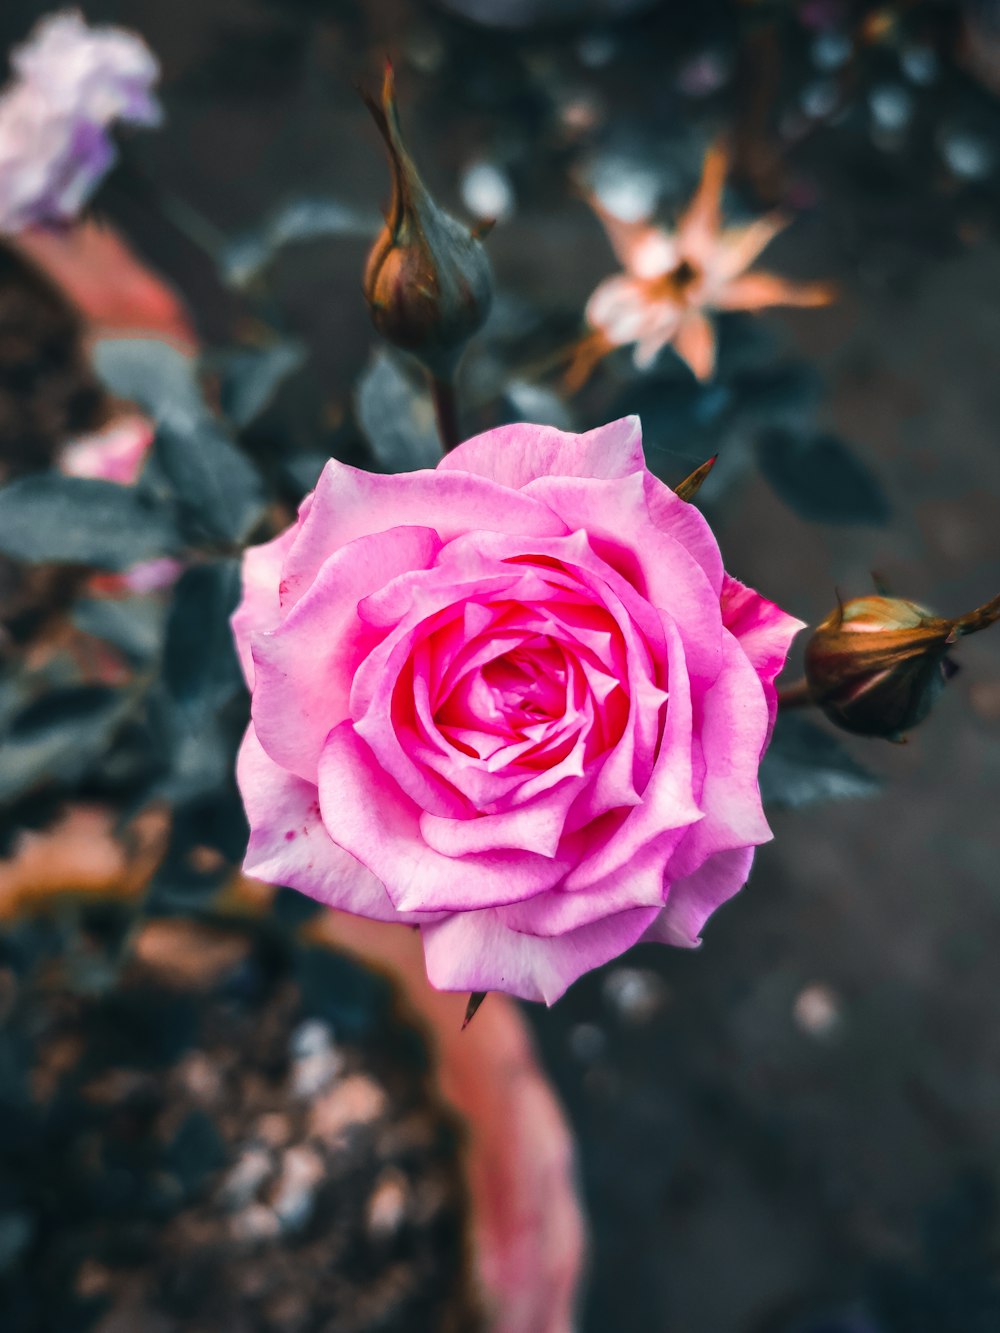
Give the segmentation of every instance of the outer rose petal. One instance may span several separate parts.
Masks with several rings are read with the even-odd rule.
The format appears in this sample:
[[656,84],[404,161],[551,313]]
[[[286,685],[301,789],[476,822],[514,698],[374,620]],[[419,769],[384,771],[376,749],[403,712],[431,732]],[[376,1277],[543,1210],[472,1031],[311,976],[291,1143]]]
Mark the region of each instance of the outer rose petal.
[[351,541],[396,527],[431,526],[444,542],[469,531],[495,531],[531,536],[565,535],[566,527],[556,515],[542,503],[511,493],[485,478],[469,474],[446,476],[429,470],[386,476],[364,472],[330,459],[317,482],[310,507],[300,523],[282,575],[281,606],[292,605],[311,584],[328,555]]
[[647,472],[644,476],[646,503],[652,521],[686,549],[701,565],[716,595],[721,593],[725,576],[718,544],[705,518],[696,506],[685,501],[659,479]]
[[768,707],[770,723],[768,738],[777,712],[777,694],[774,683],[784,664],[792,639],[805,625],[726,573],[723,585],[721,601],[724,626],[738,639],[743,650],[754,667],[763,687]]
[[[569,477],[612,478],[646,470],[638,416],[629,416],[583,434],[572,434],[550,427],[521,423],[500,427],[475,436],[446,455],[438,465],[437,471],[452,470],[475,474],[516,490],[541,477]],[[505,525],[501,530],[513,530]]]
[[366,627],[359,625],[357,609],[360,600],[402,573],[427,567],[441,546],[435,533],[428,528],[408,527],[360,538],[339,550],[326,561],[312,585],[273,632],[250,636],[255,669],[252,712],[261,743],[274,760],[306,780],[316,782],[316,767],[327,733],[348,716],[351,684],[358,665],[377,640]]
[[237,777],[252,830],[244,865],[246,873],[262,880],[299,889],[315,899],[354,914],[384,921],[421,921],[426,917],[409,917],[396,911],[379,879],[330,839],[320,818],[317,788],[290,774],[274,763],[263,750],[250,724],[237,758]]
[[479,991],[499,990],[552,1005],[579,976],[622,953],[639,939],[659,914],[658,908],[642,908],[620,913],[556,937],[539,938],[508,928],[502,909],[457,913],[422,928],[428,979],[437,989]]
[[708,918],[726,901],[737,893],[745,884],[752,865],[755,848],[745,847],[719,853],[709,859],[701,868],[672,886],[667,905],[643,935],[643,939],[683,947],[695,947],[701,943],[700,932]]
[[271,541],[248,549],[244,553],[242,569],[243,598],[230,620],[238,655],[248,688],[254,689],[255,672],[250,643],[250,634],[270,630],[279,622],[280,611],[278,590],[283,562],[296,537],[298,526],[294,524]]
[[736,639],[724,630],[724,665],[714,686],[703,697],[700,722],[696,719],[695,731],[704,761],[704,777],[699,804],[706,817],[692,827],[671,861],[671,877],[678,879],[692,875],[708,858],[720,852],[758,845],[773,837],[761,805],[758,782],[759,763],[770,723],[761,685]]

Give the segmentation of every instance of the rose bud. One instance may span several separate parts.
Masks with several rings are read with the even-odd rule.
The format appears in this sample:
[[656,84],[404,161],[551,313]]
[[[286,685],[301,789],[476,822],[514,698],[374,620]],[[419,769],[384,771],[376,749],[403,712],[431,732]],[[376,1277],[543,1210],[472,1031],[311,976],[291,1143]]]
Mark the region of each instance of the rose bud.
[[364,292],[375,327],[388,342],[418,357],[436,379],[449,380],[466,342],[484,322],[492,300],[492,273],[486,253],[476,234],[440,208],[427,191],[401,137],[392,68],[387,66],[380,105],[371,97],[365,98],[387,146],[392,174],[392,195],[385,225],[369,254],[364,279]]
[[898,740],[928,715],[941,689],[956,669],[947,652],[960,636],[980,630],[1000,617],[1000,597],[958,620],[938,618],[912,601],[881,595],[854,599],[840,606],[818,626],[805,648],[805,671],[811,698],[833,722],[849,732]]

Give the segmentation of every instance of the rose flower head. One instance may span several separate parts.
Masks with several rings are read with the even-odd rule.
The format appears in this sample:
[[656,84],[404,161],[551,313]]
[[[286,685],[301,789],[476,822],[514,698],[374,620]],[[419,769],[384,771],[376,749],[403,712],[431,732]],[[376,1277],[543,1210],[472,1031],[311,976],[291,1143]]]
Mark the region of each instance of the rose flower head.
[[592,332],[577,348],[567,377],[570,389],[581,387],[599,360],[615,347],[632,346],[635,367],[647,370],[669,344],[700,380],[713,376],[717,342],[710,315],[715,311],[755,311],[779,305],[820,306],[833,299],[829,284],[793,282],[773,274],[747,270],[786,223],[778,217],[764,217],[745,225],[722,225],[721,204],[727,166],[726,154],[717,146],[708,150],[699,187],[672,232],[647,223],[623,221],[592,199],[624,271],[603,280],[588,299],[585,315]]
[[854,733],[898,740],[925,718],[955,668],[948,652],[959,637],[978,631],[1000,618],[1000,597],[973,612],[953,620],[937,617],[912,601],[881,595],[857,598],[840,605],[816,628],[805,649],[805,671],[810,697],[837,726]]
[[799,622],[724,573],[717,543],[701,514],[648,472],[636,417],[580,435],[526,424],[501,427],[462,443],[434,469],[390,476],[369,474],[330,460],[292,528],[245,555],[243,597],[232,624],[251,695],[251,720],[236,771],[250,822],[246,872],[361,916],[420,926],[430,983],[443,990],[500,991],[552,1003],[576,977],[645,939],[694,946],[705,921],[748,877],[754,846],[770,838],[756,778],[776,710],[774,681]]
[[385,225],[369,254],[364,279],[364,292],[375,327],[388,342],[418,357],[435,377],[449,379],[468,339],[480,328],[488,313],[492,298],[492,275],[488,259],[478,236],[438,206],[425,187],[402,140],[391,65],[386,67],[381,103],[366,99],[387,147],[392,175],[392,194]]
[[156,60],[139,37],[116,27],[89,28],[77,12],[64,12],[41,20],[27,41],[10,57],[15,80],[0,97],[0,233],[15,233],[35,224],[63,223],[74,219],[117,157],[109,132],[113,121],[149,126],[159,123],[161,112],[152,90],[160,71]]

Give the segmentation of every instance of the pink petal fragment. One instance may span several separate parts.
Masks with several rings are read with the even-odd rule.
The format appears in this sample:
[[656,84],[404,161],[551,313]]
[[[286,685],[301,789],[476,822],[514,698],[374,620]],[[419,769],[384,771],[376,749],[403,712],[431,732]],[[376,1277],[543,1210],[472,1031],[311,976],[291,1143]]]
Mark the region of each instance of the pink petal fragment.
[[713,306],[719,310],[735,310],[756,311],[777,306],[812,308],[827,306],[834,298],[834,290],[829,283],[800,283],[764,272],[753,272],[738,276],[727,282],[713,298]]
[[716,341],[713,325],[705,314],[697,310],[688,310],[680,323],[673,340],[673,345],[677,354],[689,367],[696,378],[703,381],[711,378],[714,373],[716,357]]

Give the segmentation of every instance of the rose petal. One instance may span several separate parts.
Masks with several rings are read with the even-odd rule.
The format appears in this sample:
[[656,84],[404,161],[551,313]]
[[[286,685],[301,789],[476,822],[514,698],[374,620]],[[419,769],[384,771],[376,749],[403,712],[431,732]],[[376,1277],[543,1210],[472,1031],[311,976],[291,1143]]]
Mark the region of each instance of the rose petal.
[[718,595],[701,564],[667,528],[653,522],[646,500],[644,473],[613,480],[552,477],[533,482],[523,492],[543,500],[572,527],[586,532],[591,545],[617,569],[619,560],[635,564],[642,580],[637,591],[661,612],[666,612],[677,626],[684,642],[689,672],[707,684],[716,678],[720,665],[721,614]]
[[282,605],[292,605],[312,583],[323,563],[333,551],[360,537],[397,527],[418,526],[432,527],[445,542],[467,531],[493,531],[536,536],[555,536],[566,532],[565,525],[544,504],[511,493],[484,477],[423,470],[389,476],[367,473],[330,459],[319,478],[309,511],[300,524],[285,566],[281,596]]
[[670,688],[662,739],[654,768],[644,790],[642,804],[633,807],[612,836],[594,844],[587,855],[581,857],[565,880],[565,888],[575,890],[591,887],[617,873],[627,874],[630,863],[643,847],[671,831],[697,824],[703,817],[692,788],[692,706],[683,645],[676,627],[664,617],[664,630],[667,642]]
[[522,933],[508,927],[502,910],[462,912],[421,928],[428,979],[438,989],[476,992],[498,990],[552,1005],[579,976],[621,954],[639,939],[658,914],[656,907],[620,913],[557,937],[542,938]]
[[428,528],[404,527],[357,539],[330,555],[310,587],[274,631],[250,636],[255,672],[251,709],[260,742],[275,761],[304,779],[315,782],[317,762],[328,732],[350,714],[350,691],[359,663],[381,637],[359,621],[357,611],[359,600],[403,572],[427,567],[441,546],[437,534]]
[[792,639],[806,625],[727,574],[722,588],[722,612],[724,625],[736,637],[755,670],[763,686],[768,706],[770,723],[768,738],[777,712],[777,693],[773,683],[783,667]]
[[[593,884],[582,888],[569,889],[559,886],[522,903],[507,905],[503,910],[506,922],[514,928],[525,933],[545,937],[555,936],[592,924],[612,915],[636,908],[662,908],[668,891],[665,873],[674,849],[686,833],[686,827],[667,831],[646,843],[631,857],[625,870],[618,870]],[[579,835],[576,846],[581,857],[586,856],[595,836],[589,829]]]
[[701,943],[700,933],[705,923],[718,907],[734,895],[745,885],[752,865],[755,849],[748,847],[721,852],[713,856],[691,875],[678,881],[671,887],[666,907],[646,930],[643,939],[683,947],[695,947]]
[[279,587],[283,562],[295,539],[297,529],[294,525],[271,541],[248,549],[244,553],[242,568],[242,599],[230,622],[235,639],[239,659],[248,688],[254,689],[255,673],[250,641],[251,635],[272,629],[280,620]]
[[568,868],[566,861],[525,852],[496,851],[451,858],[430,849],[420,831],[420,808],[389,778],[349,722],[342,724],[329,735],[318,766],[321,815],[331,836],[384,882],[388,893],[400,911],[468,911],[529,898],[563,879]]
[[[474,437],[447,454],[438,465],[437,471],[459,471],[489,479],[518,491],[535,479],[546,476],[617,477],[643,470],[645,465],[641,441],[641,426],[637,416],[629,416],[580,435],[563,432],[551,427],[522,423],[499,427]],[[505,524],[501,530],[514,530]]]
[[394,907],[381,882],[356,860],[330,839],[320,817],[317,787],[290,774],[273,762],[262,748],[250,724],[237,758],[237,779],[252,828],[243,868],[247,874],[266,882],[298,889],[319,901],[352,913],[383,921],[426,921],[426,916],[405,917]]
[[704,763],[704,778],[699,803],[705,817],[687,833],[670,865],[673,879],[687,877],[718,852],[758,845],[771,840],[772,834],[762,808],[758,783],[759,762],[770,724],[762,686],[739,643],[728,631],[724,631],[724,667],[713,688],[705,693],[697,707],[694,724]]
[[724,573],[721,555],[718,544],[707,521],[695,505],[685,501],[661,481],[647,472],[644,476],[646,504],[652,522],[680,545],[700,564],[716,595],[721,595]]
[[503,850],[520,850],[551,858],[558,854],[568,810],[579,786],[568,777],[537,800],[502,813],[481,815],[470,819],[448,819],[424,812],[420,818],[420,831],[429,847],[447,857],[460,857],[470,853]]

